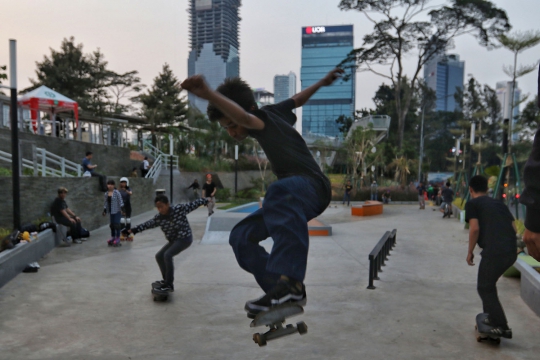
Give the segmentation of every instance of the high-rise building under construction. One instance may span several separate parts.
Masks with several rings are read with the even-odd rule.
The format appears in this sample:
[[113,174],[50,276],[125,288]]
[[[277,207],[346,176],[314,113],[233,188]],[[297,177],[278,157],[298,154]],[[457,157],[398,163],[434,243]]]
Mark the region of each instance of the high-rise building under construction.
[[[240,20],[239,11],[241,0],[190,0],[190,51],[188,61],[188,76],[199,74],[204,75],[210,87],[214,89],[227,78],[239,76],[239,42],[238,25]],[[201,112],[206,113],[207,102],[189,93],[188,98],[192,106],[198,108]]]

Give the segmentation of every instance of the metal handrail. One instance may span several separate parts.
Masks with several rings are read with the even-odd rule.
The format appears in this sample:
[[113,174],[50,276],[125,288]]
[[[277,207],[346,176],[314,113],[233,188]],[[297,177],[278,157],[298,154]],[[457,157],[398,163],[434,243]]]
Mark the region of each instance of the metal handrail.
[[[39,172],[42,176],[65,177],[75,177],[75,176],[66,172],[66,170],[76,171],[78,175],[76,176],[81,176],[82,168],[80,165],[40,148],[36,148],[35,161],[22,158],[22,167],[28,169],[34,170],[34,176],[38,176]],[[0,160],[12,163],[12,154],[0,150]],[[60,166],[60,170],[47,166],[47,160],[48,161]],[[41,157],[39,161],[37,157]]]
[[155,160],[150,169],[146,175],[145,178],[152,178],[153,180],[154,185],[161,172],[162,162],[162,157],[160,154]]
[[377,288],[373,284],[373,280],[379,280],[378,273],[383,272],[381,267],[385,265],[385,261],[388,260],[388,256],[390,256],[390,251],[396,244],[396,235],[397,231],[395,228],[394,230],[386,232],[376,245],[369,255],[369,282],[368,289],[373,289]]

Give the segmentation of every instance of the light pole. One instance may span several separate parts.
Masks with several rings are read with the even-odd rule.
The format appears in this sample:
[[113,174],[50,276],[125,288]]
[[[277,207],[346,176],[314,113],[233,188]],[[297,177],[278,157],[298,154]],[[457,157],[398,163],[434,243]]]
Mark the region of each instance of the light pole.
[[235,196],[236,198],[237,191],[237,187],[238,169],[238,145],[235,145]]
[[10,39],[10,83],[11,109],[11,136],[12,158],[12,179],[13,213],[13,219],[14,229],[19,229],[21,224],[20,213],[20,175],[19,141],[18,113],[17,104],[17,79],[16,56],[16,40]]
[[418,169],[418,183],[420,183],[422,178],[421,176],[421,172],[423,157],[424,143],[424,139],[423,135],[424,131],[424,121],[425,103],[422,107],[421,124],[420,148],[419,166]]

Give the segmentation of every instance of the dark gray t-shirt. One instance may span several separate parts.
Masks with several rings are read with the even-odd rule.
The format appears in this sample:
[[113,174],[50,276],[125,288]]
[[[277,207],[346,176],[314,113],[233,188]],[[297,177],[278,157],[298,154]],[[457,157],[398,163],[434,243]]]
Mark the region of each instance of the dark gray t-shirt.
[[253,112],[253,114],[262,120],[265,124],[264,130],[249,130],[249,135],[257,140],[264,151],[272,167],[272,170],[279,179],[298,175],[310,177],[315,180],[321,198],[329,203],[331,195],[329,180],[322,172],[309,150],[303,138],[293,126],[296,121],[296,116],[292,111],[295,107],[295,103],[293,99],[288,99],[277,104],[265,106],[260,109]]
[[514,219],[508,208],[502,201],[491,198],[487,196],[480,196],[467,202],[465,206],[465,213],[467,223],[471,219],[477,219],[479,224],[480,232],[477,244],[483,249],[482,256],[507,254],[511,253],[515,254],[517,250],[516,233],[513,227],[512,223]]

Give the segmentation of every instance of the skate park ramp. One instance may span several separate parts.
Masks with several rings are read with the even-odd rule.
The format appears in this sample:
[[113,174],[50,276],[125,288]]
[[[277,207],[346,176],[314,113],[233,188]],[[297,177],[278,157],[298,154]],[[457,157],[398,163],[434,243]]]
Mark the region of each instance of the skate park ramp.
[[[236,224],[251,213],[255,211],[259,208],[259,203],[254,202],[243,205],[224,211],[218,211],[208,218],[204,235],[201,241],[201,244],[227,244],[230,233]],[[332,227],[324,223],[318,219],[312,219],[308,224],[309,236],[332,236]]]

